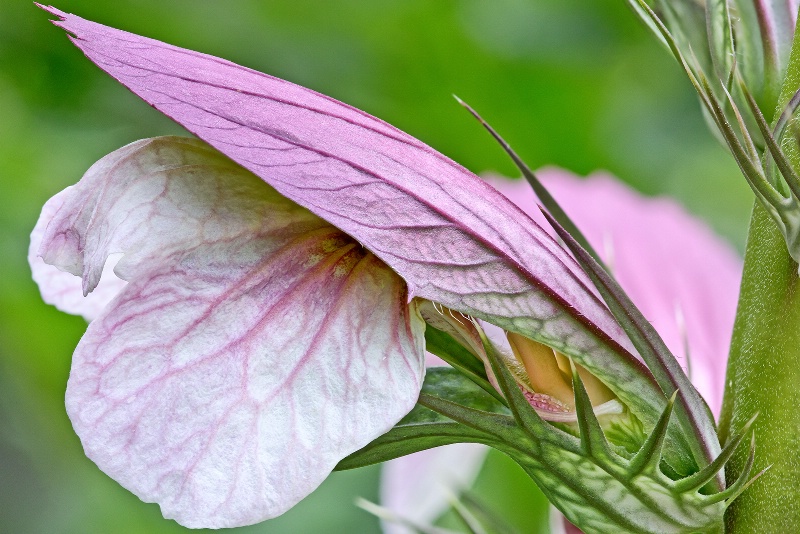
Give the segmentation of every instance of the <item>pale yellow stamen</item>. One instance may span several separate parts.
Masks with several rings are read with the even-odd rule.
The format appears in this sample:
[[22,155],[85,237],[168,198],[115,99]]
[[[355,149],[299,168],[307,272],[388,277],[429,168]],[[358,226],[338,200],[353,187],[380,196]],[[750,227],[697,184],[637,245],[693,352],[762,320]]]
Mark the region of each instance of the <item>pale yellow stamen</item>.
[[[575,362],[575,366],[587,392],[593,406],[597,406],[616,398],[615,394],[601,381],[597,377],[580,365]],[[559,368],[565,372],[569,372],[569,359],[559,352],[555,352],[555,356],[558,362]]]
[[560,369],[553,350],[547,346],[515,333],[508,333],[507,337],[515,357],[523,364],[528,375],[529,381],[535,392],[548,395],[570,407],[574,407],[574,395],[570,384]]

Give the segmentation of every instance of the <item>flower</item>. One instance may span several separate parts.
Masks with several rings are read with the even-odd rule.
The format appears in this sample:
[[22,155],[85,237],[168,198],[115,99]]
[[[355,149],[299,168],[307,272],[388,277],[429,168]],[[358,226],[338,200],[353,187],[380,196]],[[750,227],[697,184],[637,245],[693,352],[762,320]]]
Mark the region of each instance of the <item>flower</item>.
[[[688,214],[675,202],[665,198],[646,199],[606,174],[599,173],[582,180],[563,170],[550,168],[536,174],[601,254],[633,301],[657,329],[671,350],[682,362],[692,380],[717,416],[721,407],[728,347],[731,337],[742,267],[741,261],[730,247],[713,234],[705,225]],[[452,490],[470,486],[483,463],[486,447],[474,444],[456,444],[425,451],[393,460],[383,466],[381,497],[383,504],[397,514],[418,524],[429,524],[446,510]],[[527,182],[488,176],[488,181],[535,219],[541,220],[536,198]],[[386,532],[405,532],[404,527],[385,523]]]
[[[48,201],[32,237],[31,263],[45,300],[93,319],[75,351],[66,397],[68,413],[88,455],[105,472],[147,502],[159,502],[164,515],[191,527],[227,527],[254,523],[281,514],[319,485],[339,461],[383,434],[414,406],[424,375],[423,321],[418,310],[433,302],[567,354],[605,385],[648,429],[653,427],[667,405],[667,398],[575,260],[529,216],[472,173],[412,137],[356,109],[309,90],[223,60],[113,29],[47,7],[87,57],[138,95],[201,139],[165,138],[141,140],[109,154],[89,169],[80,182]],[[687,470],[704,463],[719,445],[690,432],[667,452]],[[709,418],[686,390],[688,422],[708,431]],[[76,299],[98,288],[106,293],[90,302]]]
[[[67,393],[67,410],[89,456],[109,474],[147,500],[161,501],[164,513],[189,526],[217,527],[252,523],[285,509],[316,487],[339,459],[387,430],[414,406],[424,373],[421,361],[424,326],[399,277],[348,236],[280,195],[200,141],[175,137],[135,142],[103,158],[77,183],[47,203],[33,236],[41,236],[43,260],[82,277],[84,292],[93,290],[108,253],[124,252],[114,271],[129,283],[109,302],[95,316],[75,352]],[[65,304],[71,292],[63,290],[64,272],[42,277],[44,263],[37,263],[38,282],[46,299]],[[282,479],[295,481],[275,489]]]

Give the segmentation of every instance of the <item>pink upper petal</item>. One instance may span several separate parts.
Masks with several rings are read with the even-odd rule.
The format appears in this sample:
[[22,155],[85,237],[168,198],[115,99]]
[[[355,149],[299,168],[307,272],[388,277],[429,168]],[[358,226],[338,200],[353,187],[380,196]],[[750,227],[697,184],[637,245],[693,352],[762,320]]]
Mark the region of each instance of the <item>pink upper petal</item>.
[[83,295],[81,278],[44,262],[39,254],[44,235],[51,220],[74,191],[74,187],[68,187],[50,199],[44,206],[31,236],[28,258],[34,280],[38,285],[44,301],[55,306],[60,310],[71,314],[82,315],[88,322],[98,316],[105,307],[125,286],[126,282],[117,277],[113,271],[116,261],[109,259],[103,267],[101,279],[97,287],[87,296]]
[[51,220],[42,245],[42,254],[93,279],[109,253],[125,253],[118,266],[128,280],[128,284],[89,326],[75,352],[66,396],[67,410],[88,456],[103,470],[145,501],[160,503],[164,515],[192,527],[230,527],[254,523],[282,513],[318,486],[341,459],[384,433],[415,405],[424,373],[424,323],[408,299],[403,280],[350,237],[289,200],[200,141],[175,137],[137,142],[106,157],[77,184]]
[[412,293],[557,347],[597,374],[615,377],[615,392],[648,424],[654,423],[666,400],[645,366],[634,358],[632,345],[598,297],[589,289],[590,283],[575,261],[544,231],[512,203],[473,174],[412,137],[356,109],[309,90],[214,57],[183,49],[114,29],[48,8],[63,20],[56,23],[74,35],[73,41],[88,57],[138,95],[290,198],[357,239],[405,279]]

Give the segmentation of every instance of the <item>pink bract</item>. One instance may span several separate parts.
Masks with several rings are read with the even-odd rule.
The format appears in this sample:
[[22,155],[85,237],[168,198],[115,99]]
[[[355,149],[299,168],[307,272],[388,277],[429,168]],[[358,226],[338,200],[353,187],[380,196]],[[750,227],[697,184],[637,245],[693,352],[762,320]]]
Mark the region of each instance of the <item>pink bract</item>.
[[[618,281],[658,331],[670,349],[686,367],[689,360],[690,377],[717,416],[721,407],[728,350],[735,314],[742,264],[737,254],[702,222],[690,215],[674,201],[666,198],[646,198],[607,174],[600,173],[581,179],[563,170],[548,167],[536,173],[543,183],[613,270]],[[384,506],[421,525],[431,523],[446,509],[449,494],[472,484],[483,462],[486,447],[470,444],[456,444],[392,460],[383,470],[381,496]],[[500,177],[487,177],[487,181],[545,227],[534,192],[524,180],[512,180]],[[386,524],[385,531],[399,534],[407,531],[402,526]],[[417,504],[421,495],[427,500],[422,506]]]

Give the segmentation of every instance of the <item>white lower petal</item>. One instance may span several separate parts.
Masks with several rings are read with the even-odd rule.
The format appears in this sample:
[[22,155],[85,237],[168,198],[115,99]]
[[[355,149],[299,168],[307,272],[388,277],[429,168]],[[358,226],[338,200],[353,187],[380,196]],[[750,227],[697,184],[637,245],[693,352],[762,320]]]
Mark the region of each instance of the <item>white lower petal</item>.
[[66,396],[67,410],[87,454],[106,473],[146,501],[160,503],[164,515],[190,527],[231,527],[251,524],[281,514],[316,488],[343,458],[386,432],[415,405],[424,375],[424,324],[401,278],[352,238],[280,195],[256,177],[195,140],[165,138],[134,143],[104,158],[69,192],[44,233],[41,255],[61,268],[83,275],[83,289],[92,289],[110,254],[124,253],[116,269],[129,282],[89,326],[75,352]]

